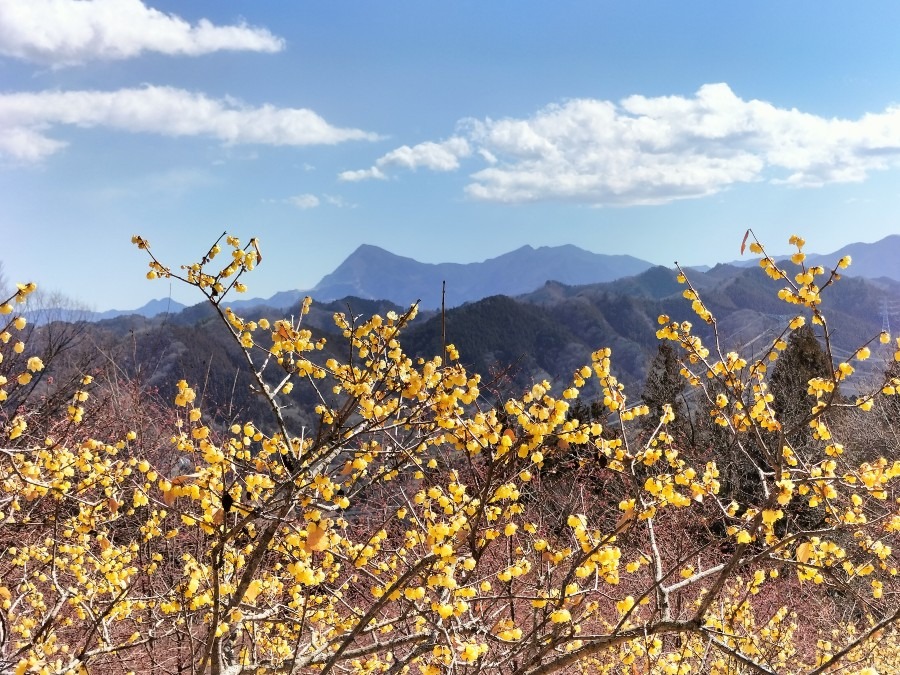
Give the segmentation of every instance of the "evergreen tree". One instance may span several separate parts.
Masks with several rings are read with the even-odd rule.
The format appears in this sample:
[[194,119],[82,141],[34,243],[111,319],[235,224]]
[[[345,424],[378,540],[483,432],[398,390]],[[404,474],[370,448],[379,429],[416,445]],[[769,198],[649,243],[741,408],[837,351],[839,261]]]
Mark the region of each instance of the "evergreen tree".
[[645,424],[655,426],[663,413],[663,409],[666,404],[670,405],[675,416],[673,428],[678,431],[688,431],[690,427],[687,410],[684,404],[683,395],[686,383],[680,372],[681,366],[671,345],[662,341],[658,346],[657,353],[649,368],[641,396],[644,402],[650,408],[650,415],[645,418]]
[[[830,378],[832,373],[832,365],[829,358],[811,327],[807,324],[794,330],[791,334],[786,348],[777,362],[770,381],[770,389],[774,399],[772,405],[786,432],[796,427],[809,415],[815,399],[807,393],[809,380],[816,377]],[[805,428],[797,429],[798,434],[792,434],[794,441],[804,438]],[[840,396],[836,388],[834,396]]]

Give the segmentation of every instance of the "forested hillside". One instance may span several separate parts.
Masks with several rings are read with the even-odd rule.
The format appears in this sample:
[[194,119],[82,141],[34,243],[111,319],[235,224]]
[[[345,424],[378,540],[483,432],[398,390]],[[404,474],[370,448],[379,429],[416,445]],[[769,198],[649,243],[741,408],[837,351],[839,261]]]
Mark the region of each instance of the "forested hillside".
[[[464,363],[483,375],[497,378],[497,386],[507,393],[523,390],[546,378],[559,389],[572,371],[588,360],[598,344],[612,348],[617,375],[631,394],[639,394],[657,347],[656,318],[661,314],[678,315],[688,312],[691,304],[682,297],[676,271],[656,266],[638,275],[602,284],[571,286],[550,282],[532,293],[515,297],[495,296],[450,309],[444,314],[423,311],[406,332],[405,347],[412,355],[426,357],[440,352],[446,342],[457,345]],[[80,337],[67,350],[82,342],[107,345],[108,358],[131,377],[159,391],[170,391],[181,378],[199,384],[204,402],[224,420],[245,413],[259,415],[265,404],[252,393],[240,352],[209,305],[198,304],[176,314],[153,317],[127,316],[90,324],[38,328],[35,340],[60,341],[60,335],[75,331]],[[723,349],[755,349],[779,331],[788,310],[772,291],[779,287],[760,270],[721,266],[690,277],[717,318]],[[900,284],[886,280],[875,283],[859,278],[846,278],[823,300],[833,328],[832,349],[842,356],[881,328],[883,299],[900,292]],[[320,357],[343,356],[332,316],[338,311],[357,318],[406,309],[389,302],[349,298],[328,303],[313,303],[305,321],[329,340]],[[299,389],[286,413],[299,424],[309,424],[311,400]],[[259,306],[245,311],[249,319],[288,317],[299,310],[299,304],[292,310]],[[878,376],[885,366],[882,353],[865,371]],[[700,322],[695,331],[704,338],[711,337],[711,328]],[[600,391],[590,383],[584,393],[595,397]]]

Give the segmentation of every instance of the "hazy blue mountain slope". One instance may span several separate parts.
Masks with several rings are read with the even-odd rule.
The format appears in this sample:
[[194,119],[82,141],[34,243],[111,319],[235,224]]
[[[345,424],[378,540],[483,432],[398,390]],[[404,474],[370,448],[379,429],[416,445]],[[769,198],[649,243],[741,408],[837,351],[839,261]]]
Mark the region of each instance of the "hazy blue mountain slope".
[[515,295],[533,290],[551,279],[566,284],[580,284],[606,281],[637,273],[651,267],[650,263],[628,256],[613,256],[591,253],[573,246],[531,248],[527,246],[482,262],[465,264],[449,263],[429,264],[396,255],[374,246],[362,245],[333,272],[322,279],[311,292],[316,300],[327,301],[351,295],[367,298],[380,298],[406,305],[418,300],[424,309],[438,309],[441,305],[442,284],[446,282],[445,306],[454,307],[470,301],[498,294]]

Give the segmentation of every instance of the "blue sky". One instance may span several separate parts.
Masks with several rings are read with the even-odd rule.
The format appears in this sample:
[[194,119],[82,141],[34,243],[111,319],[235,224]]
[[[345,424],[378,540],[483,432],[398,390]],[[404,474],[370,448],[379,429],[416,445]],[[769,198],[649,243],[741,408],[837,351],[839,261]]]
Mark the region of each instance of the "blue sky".
[[814,252],[828,252],[853,241],[875,241],[900,229],[900,50],[895,46],[900,4],[893,2],[540,2],[495,0],[491,2],[240,2],[133,0],[0,0],[0,255],[8,281],[32,280],[98,309],[132,308],[169,293],[182,303],[200,300],[191,290],[144,280],[145,259],[130,243],[131,234],[143,234],[166,263],[192,263],[221,232],[261,239],[265,261],[248,281],[250,297],[312,286],[363,242],[427,262],[484,260],[521,246],[572,244],[600,253],[627,253],[659,264],[705,264],[736,259],[744,230],[750,226],[775,251],[786,251],[789,233],[803,234]]

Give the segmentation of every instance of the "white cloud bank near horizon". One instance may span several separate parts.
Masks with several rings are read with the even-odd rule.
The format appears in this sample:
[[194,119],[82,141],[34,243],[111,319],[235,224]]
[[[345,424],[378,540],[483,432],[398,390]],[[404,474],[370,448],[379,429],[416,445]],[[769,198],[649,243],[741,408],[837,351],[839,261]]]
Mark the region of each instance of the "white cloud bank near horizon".
[[233,98],[213,99],[199,93],[163,86],[147,86],[139,88],[110,91],[52,91],[0,94],[0,155],[21,162],[38,162],[64,148],[68,143],[48,136],[48,130],[60,126],[91,128],[100,127],[134,133],[147,133],[170,137],[210,137],[229,145],[252,144],[281,146],[328,145],[353,140],[377,140],[379,135],[358,129],[334,127],[310,109],[301,108],[279,108],[269,105],[249,106]]
[[233,25],[215,25],[204,18],[192,24],[177,16],[148,7],[140,0],[0,0],[0,54],[53,67],[73,66],[96,60],[119,60],[137,57],[146,51],[172,55],[195,56],[220,51],[278,52],[285,48],[284,40],[266,30],[241,23]]
[[868,113],[855,120],[826,118],[795,109],[779,108],[765,101],[741,99],[724,83],[703,85],[693,97],[673,96],[657,97],[629,96],[618,103],[594,99],[575,99],[545,107],[527,119],[465,119],[458,122],[456,135],[447,142],[403,146],[380,157],[371,168],[340,173],[340,180],[351,181],[388,177],[385,170],[392,167],[451,171],[460,168],[460,160],[478,154],[488,166],[471,174],[472,182],[464,188],[468,196],[478,200],[508,203],[563,201],[599,206],[657,204],[715,194],[735,184],[762,181],[801,187],[818,187],[832,183],[862,182],[870,172],[900,166],[900,106],[892,106],[879,113]]

